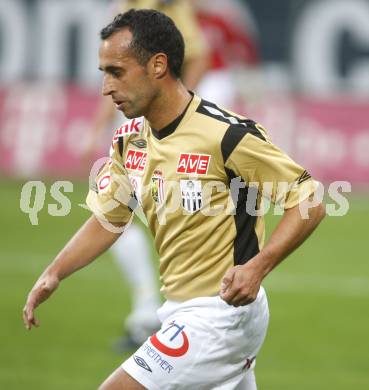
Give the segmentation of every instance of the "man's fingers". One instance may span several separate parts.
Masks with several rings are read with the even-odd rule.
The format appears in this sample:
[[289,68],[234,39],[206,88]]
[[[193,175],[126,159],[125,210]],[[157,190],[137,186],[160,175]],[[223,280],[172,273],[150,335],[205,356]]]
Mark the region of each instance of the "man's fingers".
[[236,269],[237,268],[233,267],[226,272],[222,280],[221,285],[221,294],[226,292],[226,291],[232,283]]
[[29,331],[31,329],[33,318],[33,308],[28,305],[27,303],[23,311],[23,320],[26,327]]
[[229,304],[232,304],[232,301],[237,293],[237,290],[229,288],[229,289],[222,293],[221,291],[220,296],[220,297]]
[[39,321],[34,317],[35,304],[31,301],[27,301],[26,305],[23,310],[23,320],[26,327],[29,331],[31,329],[32,325],[36,327],[40,326],[39,325]]
[[40,324],[38,320],[34,317],[32,319],[32,323],[35,327],[39,327]]
[[228,270],[223,278],[221,285],[220,297],[228,303],[230,304],[238,292],[238,289],[236,283],[235,276],[237,271],[237,267],[234,267]]
[[[246,288],[238,287],[237,289],[236,285],[234,288],[233,286],[234,293],[230,294],[230,295],[225,297],[226,302],[231,305],[237,307],[247,305],[255,301],[257,296],[258,290],[253,291],[253,290]],[[233,283],[235,284],[235,280]]]

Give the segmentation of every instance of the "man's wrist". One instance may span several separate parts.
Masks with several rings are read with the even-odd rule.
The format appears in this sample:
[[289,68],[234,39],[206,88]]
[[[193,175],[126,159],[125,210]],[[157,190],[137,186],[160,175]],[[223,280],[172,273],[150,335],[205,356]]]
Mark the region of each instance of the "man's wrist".
[[47,279],[55,281],[59,284],[62,279],[61,274],[59,269],[58,268],[58,267],[53,264],[51,264],[45,271],[43,275],[43,277],[47,278]]
[[250,266],[260,278],[260,280],[263,280],[272,270],[275,267],[276,255],[274,254],[269,250],[265,248],[247,263],[249,268]]

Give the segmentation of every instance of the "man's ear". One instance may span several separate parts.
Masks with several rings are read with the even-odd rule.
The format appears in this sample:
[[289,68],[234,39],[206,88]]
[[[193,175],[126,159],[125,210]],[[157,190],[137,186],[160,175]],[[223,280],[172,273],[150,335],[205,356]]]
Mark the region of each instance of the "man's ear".
[[158,53],[154,55],[153,55],[151,59],[150,60],[150,68],[152,74],[154,78],[159,79],[163,77],[167,74],[168,68],[168,59],[165,53]]

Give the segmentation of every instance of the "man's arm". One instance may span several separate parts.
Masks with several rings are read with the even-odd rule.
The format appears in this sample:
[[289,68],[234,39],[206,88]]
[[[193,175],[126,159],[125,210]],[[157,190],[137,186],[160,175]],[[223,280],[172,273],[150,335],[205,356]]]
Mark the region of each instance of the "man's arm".
[[301,245],[314,230],[325,216],[324,205],[320,205],[309,209],[309,219],[303,219],[300,212],[300,208],[310,200],[306,200],[299,205],[286,210],[281,220],[272,234],[266,246],[253,258],[245,264],[233,267],[227,271],[222,281],[220,296],[229,304],[237,307],[251,303],[256,299],[261,283],[265,276],[295,249]]
[[33,325],[38,327],[39,323],[34,316],[34,310],[53,293],[62,280],[74,272],[86,266],[111,246],[118,238],[120,234],[111,232],[105,229],[99,222],[95,216],[91,216],[87,221],[66,245],[56,257],[54,261],[46,268],[33,287],[28,296],[26,304],[23,310],[23,317],[26,328],[30,330]]
[[187,89],[192,91],[196,89],[201,80],[208,70],[210,65],[210,61],[206,52],[204,54],[189,58],[184,64],[183,82]]

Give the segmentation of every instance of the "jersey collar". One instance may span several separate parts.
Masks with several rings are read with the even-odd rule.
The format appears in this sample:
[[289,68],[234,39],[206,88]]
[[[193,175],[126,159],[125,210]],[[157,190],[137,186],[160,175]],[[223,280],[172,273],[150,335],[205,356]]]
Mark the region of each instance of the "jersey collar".
[[196,110],[196,109],[199,104],[200,99],[195,95],[192,92],[188,91],[191,93],[192,97],[190,101],[184,111],[169,124],[163,128],[159,131],[153,128],[151,128],[152,133],[157,140],[161,140],[166,137],[172,134],[178,127],[184,118],[187,117],[192,114],[192,112]]

